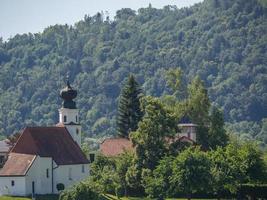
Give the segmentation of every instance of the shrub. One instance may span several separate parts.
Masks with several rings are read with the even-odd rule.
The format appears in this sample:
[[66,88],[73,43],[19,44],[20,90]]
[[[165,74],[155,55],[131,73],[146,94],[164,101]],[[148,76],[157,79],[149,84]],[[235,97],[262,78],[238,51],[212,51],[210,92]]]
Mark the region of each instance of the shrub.
[[71,188],[62,192],[60,195],[59,200],[98,200],[102,199],[100,194],[88,183],[84,182],[80,182],[79,184],[75,185]]
[[238,193],[238,199],[243,199],[247,196],[249,196],[252,198],[250,199],[263,198],[267,198],[267,184],[241,184],[238,189],[237,195]]

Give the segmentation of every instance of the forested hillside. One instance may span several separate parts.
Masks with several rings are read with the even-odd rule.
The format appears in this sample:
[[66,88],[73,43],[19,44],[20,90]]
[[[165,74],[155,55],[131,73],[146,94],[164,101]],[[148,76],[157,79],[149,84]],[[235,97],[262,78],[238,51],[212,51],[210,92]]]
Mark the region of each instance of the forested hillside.
[[226,121],[230,123],[229,127],[233,132],[237,131],[244,136],[250,138],[257,138],[267,143],[267,9],[264,3],[256,0],[206,0],[202,3],[197,4],[189,8],[178,9],[174,6],[167,6],[162,9],[156,9],[151,6],[134,11],[130,9],[120,9],[113,20],[99,13],[92,17],[86,16],[74,26],[62,25],[57,25],[46,28],[42,33],[17,35],[6,42],[0,41],[0,133],[8,135],[19,130],[27,125],[52,125],[58,121],[58,114],[57,110],[60,106],[59,90],[65,85],[64,80],[68,72],[71,82],[78,91],[77,105],[80,109],[81,119],[84,133],[89,136],[96,136],[111,135],[115,133],[115,122],[118,97],[122,84],[130,73],[134,74],[146,94],[159,96],[170,92],[166,85],[165,74],[166,69],[179,67],[183,70],[185,82],[189,83],[196,74],[204,80],[212,102],[223,109]]

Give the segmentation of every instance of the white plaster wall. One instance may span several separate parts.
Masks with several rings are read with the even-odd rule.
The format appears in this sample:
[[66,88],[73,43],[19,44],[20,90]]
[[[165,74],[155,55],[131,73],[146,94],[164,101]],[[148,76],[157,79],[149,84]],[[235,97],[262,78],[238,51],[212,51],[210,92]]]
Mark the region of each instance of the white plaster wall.
[[[62,123],[70,123],[70,122],[79,123],[79,110],[77,109],[70,109],[66,108],[62,108],[60,109],[59,110],[59,122]],[[64,121],[64,116],[67,116],[67,121],[65,122]],[[76,115],[77,117],[77,122],[76,119]]]
[[[74,141],[78,143],[77,144],[81,147],[81,126],[79,125],[65,125],[65,126],[71,135]],[[77,135],[77,129],[79,130]]]
[[[25,179],[25,177],[0,177],[0,196],[5,195],[23,196],[25,196],[26,192]],[[14,180],[14,186],[11,186],[11,181]]]
[[[57,188],[56,190],[56,185],[60,183],[63,183],[65,187],[65,189],[84,179],[86,179],[89,175],[89,164],[84,164],[84,174],[82,171],[82,164],[78,164],[76,165],[61,165],[54,170],[54,192],[57,193],[58,193]],[[72,179],[70,181],[69,176],[69,170],[71,167],[71,177]]]
[[[52,192],[52,159],[50,158],[45,157],[41,157],[37,156],[35,160],[25,177],[26,179],[26,194],[28,195],[32,194],[32,183],[34,180],[35,184],[35,194],[51,194]],[[47,179],[46,173],[46,169],[49,169],[49,176]]]
[[195,126],[179,126],[181,130],[181,134],[180,132],[179,135],[180,137],[184,136],[188,137],[189,134],[187,133],[190,133],[190,139],[191,139],[196,142],[196,130]]

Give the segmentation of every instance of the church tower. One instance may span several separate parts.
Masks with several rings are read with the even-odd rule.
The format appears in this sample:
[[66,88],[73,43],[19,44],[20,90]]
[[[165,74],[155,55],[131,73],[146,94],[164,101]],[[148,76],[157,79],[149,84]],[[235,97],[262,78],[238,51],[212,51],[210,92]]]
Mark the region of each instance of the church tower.
[[59,110],[59,125],[62,125],[67,128],[67,129],[76,143],[81,147],[81,126],[79,122],[79,111],[76,106],[76,102],[72,100],[75,99],[77,95],[77,91],[73,89],[70,85],[69,80],[67,82],[67,86],[63,89],[60,92],[60,96],[63,100],[62,106]]

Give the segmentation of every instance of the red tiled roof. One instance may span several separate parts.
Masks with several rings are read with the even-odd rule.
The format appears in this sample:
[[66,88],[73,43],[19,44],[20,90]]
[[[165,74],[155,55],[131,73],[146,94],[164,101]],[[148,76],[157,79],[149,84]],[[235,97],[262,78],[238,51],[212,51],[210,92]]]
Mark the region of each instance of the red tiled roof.
[[[110,139],[105,139],[100,145],[100,150],[103,155],[108,156],[116,156],[124,152],[125,151],[134,151],[134,147],[131,141],[127,139],[123,138],[108,138]],[[188,142],[193,144],[196,142],[191,139],[185,136],[179,137],[178,135],[177,137],[171,138],[166,138],[166,142],[169,144],[170,144],[177,141],[186,142]]]
[[10,153],[6,162],[4,166],[0,171],[0,176],[21,176],[26,175],[27,172],[36,157],[36,155],[23,154],[19,153]]
[[100,148],[101,153],[106,156],[116,156],[124,152],[125,151],[133,151],[134,149],[132,142],[130,140],[123,138],[108,138],[110,139],[106,139],[101,143]]
[[196,142],[190,138],[186,136],[181,136],[181,138],[178,134],[177,136],[170,138],[172,137],[167,137],[166,140],[167,143],[170,144],[171,144],[178,141],[183,142],[188,142],[193,144]]
[[73,139],[66,128],[62,127],[28,127],[24,129],[24,130],[18,141],[11,151],[13,153],[29,154],[34,155],[38,155],[41,157],[52,157],[54,161],[55,161],[57,165],[82,164],[90,163],[85,156],[78,145]]

